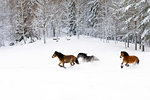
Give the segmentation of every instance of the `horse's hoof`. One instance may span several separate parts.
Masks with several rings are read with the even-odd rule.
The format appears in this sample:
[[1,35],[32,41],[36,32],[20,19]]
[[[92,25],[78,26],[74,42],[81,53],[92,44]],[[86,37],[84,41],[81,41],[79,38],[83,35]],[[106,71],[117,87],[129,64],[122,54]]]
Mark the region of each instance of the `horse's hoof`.
[[62,65],[58,64],[60,67],[64,67]]
[[126,64],[127,67],[129,67],[129,64]]
[[58,66],[62,67],[66,69],[67,68],[61,65]]
[[62,67],[66,69],[66,67],[62,66]]

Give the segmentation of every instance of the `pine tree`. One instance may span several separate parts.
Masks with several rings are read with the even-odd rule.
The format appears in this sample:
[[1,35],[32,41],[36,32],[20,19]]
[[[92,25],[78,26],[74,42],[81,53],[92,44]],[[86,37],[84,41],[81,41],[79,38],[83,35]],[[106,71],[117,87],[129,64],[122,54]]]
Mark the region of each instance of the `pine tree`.
[[140,5],[138,5],[142,7],[142,11],[141,9],[139,13],[140,17],[140,19],[139,17],[140,22],[138,26],[139,31],[141,36],[141,42],[140,49],[142,46],[142,51],[144,51],[144,44],[150,42],[150,5],[147,1],[147,0],[144,2]]
[[76,2],[73,0],[71,0],[69,4],[68,10],[69,12],[69,18],[68,16],[69,20],[69,36],[76,35],[76,19],[77,21],[76,15],[77,11],[76,13]]
[[98,10],[99,4],[99,0],[93,0],[89,2],[88,2],[86,16],[87,27],[91,29],[92,29],[91,35],[93,35],[95,25],[98,23]]
[[142,34],[143,34],[142,31],[143,29],[143,31],[146,30],[141,28],[143,27],[137,28],[140,26],[138,25],[143,26],[141,25],[140,24],[143,18],[142,16],[145,16],[144,11],[146,11],[144,10],[148,8],[148,4],[146,0],[126,0],[121,4],[121,8],[119,9],[119,13],[122,13],[119,15],[121,15],[120,17],[121,25],[119,25],[124,27],[120,27],[122,30],[123,28],[123,30],[125,34],[125,38],[129,39],[130,36],[132,36],[131,40],[132,39],[133,39],[135,43],[135,50],[137,50],[137,44],[138,40],[140,42]]

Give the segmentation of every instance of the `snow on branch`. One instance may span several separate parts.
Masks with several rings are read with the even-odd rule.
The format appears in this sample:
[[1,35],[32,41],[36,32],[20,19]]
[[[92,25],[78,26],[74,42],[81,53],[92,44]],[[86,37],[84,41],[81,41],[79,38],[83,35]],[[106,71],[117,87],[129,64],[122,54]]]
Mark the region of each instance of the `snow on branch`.
[[89,1],[88,5],[93,4],[97,2],[97,0],[94,0],[90,2]]
[[131,4],[129,5],[123,9],[125,11],[123,12],[127,12],[130,8],[134,6],[134,4]]
[[141,23],[141,25],[145,24],[149,22],[150,22],[150,16],[148,16],[145,18],[144,19]]
[[150,14],[150,7],[147,12],[148,13]]
[[138,7],[141,5],[141,4],[146,2],[146,0],[140,0],[138,3],[137,2],[135,6]]
[[145,29],[141,37],[143,38],[147,35],[150,34],[150,29],[147,29],[146,31]]

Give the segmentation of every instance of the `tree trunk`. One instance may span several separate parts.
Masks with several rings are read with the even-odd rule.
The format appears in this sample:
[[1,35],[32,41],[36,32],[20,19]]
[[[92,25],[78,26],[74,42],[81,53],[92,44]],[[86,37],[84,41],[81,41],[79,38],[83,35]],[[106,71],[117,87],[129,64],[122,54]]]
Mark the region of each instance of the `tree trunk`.
[[145,40],[143,38],[141,45],[142,43],[142,52],[146,51],[145,50],[144,42]]
[[139,39],[139,49],[143,48],[140,46],[142,46],[141,41],[142,43],[141,39],[142,41],[141,36],[140,34]]
[[137,21],[134,21],[135,27],[135,36],[134,34],[135,38],[135,50],[137,50],[137,31],[136,33],[137,25]]
[[[137,31],[136,33],[137,29],[137,21],[134,21],[135,29],[135,50],[137,50]],[[136,13],[136,6],[135,8],[135,15]],[[135,2],[136,4],[136,0],[134,0]],[[135,17],[136,19],[136,16]]]
[[137,34],[135,34],[135,50],[137,50]]
[[117,36],[116,33],[114,39],[115,37],[115,45],[117,42]]
[[43,34],[44,40],[44,44],[46,44],[46,35],[45,37],[46,33],[45,35],[45,29],[43,29]]
[[145,47],[143,43],[142,45],[142,52],[146,51],[145,50]]
[[127,41],[127,46],[129,49],[129,36],[128,34]]
[[53,28],[53,36],[56,37],[55,28],[56,27],[52,26]]
[[25,37],[24,26],[24,14],[22,13],[24,13],[23,9],[23,5],[22,0],[20,0],[21,8],[21,14],[22,20],[22,24],[23,32],[22,30],[23,34],[23,38],[25,45],[26,43]]

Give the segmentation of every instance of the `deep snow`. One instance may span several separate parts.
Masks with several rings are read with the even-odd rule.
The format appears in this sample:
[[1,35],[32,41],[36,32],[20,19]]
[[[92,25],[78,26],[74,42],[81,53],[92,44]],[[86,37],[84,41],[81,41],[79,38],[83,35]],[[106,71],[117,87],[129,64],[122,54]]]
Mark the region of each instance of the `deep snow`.
[[[0,100],[150,100],[150,67],[149,63],[150,56],[150,52],[133,51],[133,48],[124,48],[124,43],[117,43],[117,44],[113,41],[106,43],[99,39],[82,36],[78,39],[73,36],[69,42],[65,37],[61,38],[58,43],[51,38],[47,40],[47,44],[43,44],[43,41],[39,41],[35,43],[24,45],[20,45],[12,47],[5,47],[0,49]],[[83,52],[88,53],[88,55],[94,55],[101,60],[98,62],[87,63],[79,62],[81,63],[72,67],[68,64],[64,64],[68,69],[59,68],[58,63],[59,63],[58,58],[52,58],[52,55],[56,49],[64,54],[72,54],[76,56],[78,53]],[[120,67],[122,60],[120,57],[120,51],[126,50],[129,54],[138,56],[140,60],[140,65],[132,65],[129,67],[124,67],[122,70]]]

